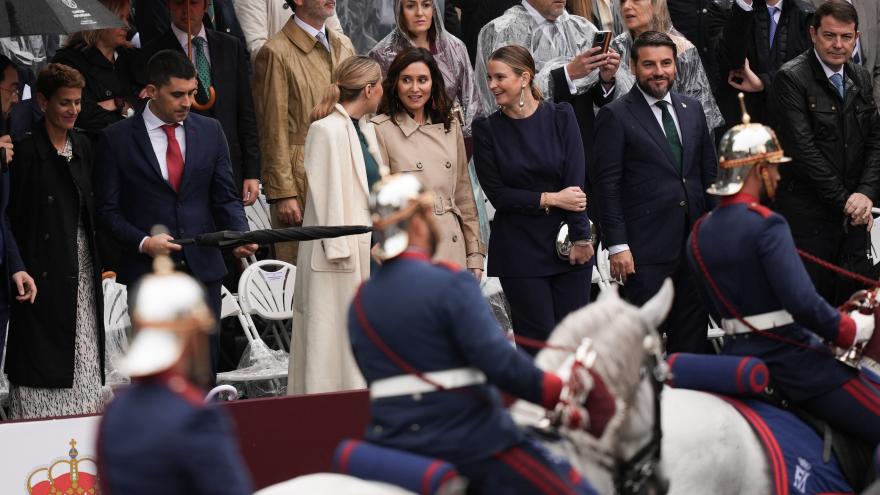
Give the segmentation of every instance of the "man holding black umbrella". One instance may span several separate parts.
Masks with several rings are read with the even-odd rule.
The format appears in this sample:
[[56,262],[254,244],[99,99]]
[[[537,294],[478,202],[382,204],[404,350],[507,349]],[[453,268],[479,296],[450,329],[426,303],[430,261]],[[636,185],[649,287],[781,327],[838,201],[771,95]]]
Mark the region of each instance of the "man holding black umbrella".
[[[97,211],[100,221],[124,249],[117,279],[128,285],[150,271],[152,256],[170,252],[178,268],[191,274],[205,285],[210,306],[219,322],[221,281],[226,272],[220,250],[215,247],[183,246],[172,243],[173,237],[168,234],[148,234],[155,224],[164,224],[175,237],[189,237],[224,229],[246,231],[248,227],[242,204],[233,182],[229,155],[222,129],[216,120],[189,113],[198,88],[195,67],[181,51],[163,50],[153,56],[148,64],[149,82],[146,89],[150,99],[142,114],[112,125],[103,131],[98,149],[96,168]],[[235,257],[245,257],[254,253],[258,246],[250,244],[234,248]]]

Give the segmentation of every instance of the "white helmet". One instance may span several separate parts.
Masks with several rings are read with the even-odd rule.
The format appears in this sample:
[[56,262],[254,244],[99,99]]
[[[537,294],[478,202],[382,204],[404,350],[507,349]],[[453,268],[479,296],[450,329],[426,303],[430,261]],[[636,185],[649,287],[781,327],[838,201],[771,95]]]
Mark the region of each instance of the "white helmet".
[[214,318],[205,301],[205,293],[201,285],[189,275],[173,271],[172,261],[166,256],[158,256],[154,262],[154,273],[147,275],[139,281],[134,293],[134,304],[131,312],[133,325],[136,333],[129,350],[120,364],[120,371],[132,377],[150,376],[168,370],[179,362],[189,341],[196,335],[211,333],[214,328]]

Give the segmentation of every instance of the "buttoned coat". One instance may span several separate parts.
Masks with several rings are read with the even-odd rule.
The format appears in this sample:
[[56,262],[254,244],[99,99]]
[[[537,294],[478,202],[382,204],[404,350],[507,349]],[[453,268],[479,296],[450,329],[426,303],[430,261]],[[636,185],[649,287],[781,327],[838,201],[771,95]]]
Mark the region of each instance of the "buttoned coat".
[[[259,135],[264,192],[270,201],[298,196],[300,205],[304,206],[307,199],[306,175],[303,158],[307,132],[310,124],[310,112],[321,99],[332,82],[332,73],[339,63],[356,54],[351,41],[343,35],[328,28],[327,37],[331,48],[330,52],[318,41],[303,30],[292,19],[260,49],[255,62],[254,99]],[[276,243],[276,254],[279,259],[296,262],[296,243]],[[272,214],[274,227],[288,227],[278,222],[277,211],[273,205]]]
[[[300,243],[294,294],[293,337],[293,355],[290,362],[289,391],[292,395],[362,388],[366,385],[352,357],[347,332],[347,310],[357,288],[370,275],[370,233]],[[333,113],[310,126],[305,146],[305,160],[309,181],[309,198],[304,211],[303,226],[370,225],[366,168],[359,137],[351,119],[343,107],[337,104]],[[367,116],[359,121],[359,126],[367,141],[371,154],[381,167],[383,162],[377,147],[375,129]]]
[[388,115],[381,115],[374,118],[375,130],[383,160],[393,172],[414,172],[426,187],[435,193],[434,214],[441,234],[434,259],[450,261],[467,268],[484,268],[485,247],[480,239],[479,220],[468,169],[468,164],[460,124],[453,118],[450,128],[446,130],[443,123],[420,125],[408,114],[404,113],[394,118]]

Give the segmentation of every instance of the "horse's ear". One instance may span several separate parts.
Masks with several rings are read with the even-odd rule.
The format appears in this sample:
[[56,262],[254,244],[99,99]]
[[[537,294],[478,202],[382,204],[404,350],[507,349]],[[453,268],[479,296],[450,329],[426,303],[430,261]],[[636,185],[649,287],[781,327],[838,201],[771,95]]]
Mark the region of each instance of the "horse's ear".
[[600,289],[600,293],[597,299],[611,298],[612,299],[620,299],[618,291],[618,285],[614,283],[603,284],[598,284]]
[[655,328],[659,326],[665,319],[672,305],[674,294],[673,284],[670,278],[666,278],[658,292],[640,308],[641,315]]

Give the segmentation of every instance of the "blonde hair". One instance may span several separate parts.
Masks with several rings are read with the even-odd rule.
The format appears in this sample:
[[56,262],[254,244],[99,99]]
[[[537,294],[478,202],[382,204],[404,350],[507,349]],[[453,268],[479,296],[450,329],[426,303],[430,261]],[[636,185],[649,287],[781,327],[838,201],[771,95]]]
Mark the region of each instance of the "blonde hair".
[[593,11],[592,0],[567,0],[567,9],[569,13],[582,17],[592,22],[593,16]]
[[534,84],[534,80],[536,72],[535,63],[531,53],[524,47],[517,45],[508,45],[498,49],[490,55],[488,61],[497,61],[508,65],[517,76],[521,76],[525,73],[530,74],[529,83],[530,91],[533,97],[539,102],[544,101],[544,96],[540,89]]
[[[647,31],[655,31],[668,34],[672,29],[672,24],[668,6],[667,4],[667,0],[650,0],[653,12],[652,18],[646,30]],[[622,4],[626,1],[635,1],[633,0],[618,0],[618,7],[622,9]]]
[[310,115],[311,122],[319,120],[331,114],[336,104],[349,102],[357,99],[365,87],[369,85],[376,85],[380,82],[382,74],[379,64],[371,58],[366,56],[354,56],[343,61],[335,70],[333,74],[334,83],[329,86],[325,91],[321,101],[314,107]]
[[[80,44],[84,44],[90,47],[94,46],[105,32],[116,28],[104,29],[82,31],[76,32],[70,35],[64,47],[71,47]],[[102,5],[115,14],[126,23],[130,14],[131,0],[98,0]]]

